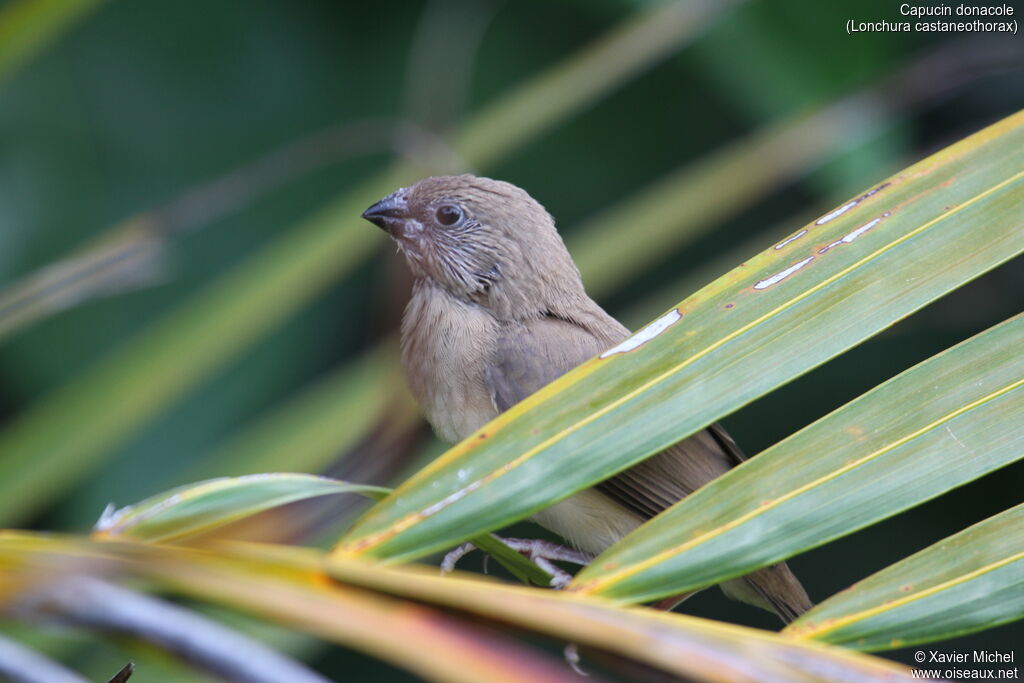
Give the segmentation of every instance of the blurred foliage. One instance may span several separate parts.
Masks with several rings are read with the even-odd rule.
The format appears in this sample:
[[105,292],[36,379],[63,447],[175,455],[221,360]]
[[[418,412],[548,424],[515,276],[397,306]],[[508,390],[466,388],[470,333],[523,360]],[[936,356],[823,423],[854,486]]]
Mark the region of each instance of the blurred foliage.
[[[1018,110],[1024,102],[1024,48],[1019,40],[992,35],[844,33],[845,19],[895,19],[893,4],[884,1],[693,3],[689,30],[653,49],[615,80],[614,68],[560,82],[556,76],[593,42],[667,3],[621,0],[500,3],[446,0],[370,4],[315,1],[301,3],[6,0],[0,7],[0,284],[4,289],[142,217],[156,218],[158,251],[113,284],[61,305],[64,310],[0,338],[0,414],[3,432],[41,406],[56,406],[36,428],[42,443],[73,452],[92,437],[96,457],[70,463],[59,486],[21,489],[22,526],[86,531],[109,501],[124,505],[202,476],[308,468],[357,482],[394,485],[433,444],[417,424],[388,352],[408,285],[404,270],[372,226],[356,224],[360,197],[393,183],[381,173],[397,158],[418,168],[470,166],[525,187],[555,215],[573,251],[590,251],[586,282],[611,313],[640,323],[701,285],[837,202],[933,151]],[[1018,258],[937,302],[880,336],[729,417],[726,424],[747,452],[757,452],[908,367],[1023,310],[1024,266]],[[1024,469],[1018,464],[910,512],[790,561],[813,596],[824,596],[1019,502]],[[282,304],[251,264],[318,227],[327,240],[342,211],[353,239],[334,268],[323,267],[304,294]],[[234,341],[221,339],[211,325],[235,326],[211,308],[187,335],[176,313],[222,289],[226,273],[252,274],[245,328]],[[139,649],[130,643],[88,638],[88,647],[44,646],[94,679],[109,676]],[[278,519],[280,534],[316,539],[352,512],[351,504],[291,505]],[[91,413],[64,414],[53,397],[82,385],[77,405],[91,406],[88,376],[123,360],[126,344],[138,350],[122,376],[137,392],[123,399],[119,382],[105,383]],[[346,650],[308,648],[304,656],[328,676],[409,677]],[[772,626],[772,620],[706,592],[685,603],[684,611],[748,625]],[[1019,642],[1019,624],[947,642],[949,649],[1010,649]],[[600,258],[617,249],[616,242],[649,247],[603,276]],[[143,341],[159,329],[176,331],[193,345],[164,345],[155,359]],[[218,353],[203,363],[193,355],[203,340]],[[505,98],[536,103],[520,114]],[[549,116],[531,137],[529,116]],[[0,469],[20,454],[0,449]],[[631,57],[610,52],[617,68]]]

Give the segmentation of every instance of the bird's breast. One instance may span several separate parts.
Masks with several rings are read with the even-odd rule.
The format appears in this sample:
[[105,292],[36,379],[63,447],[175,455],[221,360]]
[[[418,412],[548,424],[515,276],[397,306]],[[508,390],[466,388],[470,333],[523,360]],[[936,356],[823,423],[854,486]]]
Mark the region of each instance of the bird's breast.
[[485,368],[497,338],[498,324],[482,307],[456,299],[439,289],[428,285],[417,285],[404,315],[402,327],[402,360],[410,389],[438,436],[446,442],[455,443],[468,436],[498,414],[485,381]]

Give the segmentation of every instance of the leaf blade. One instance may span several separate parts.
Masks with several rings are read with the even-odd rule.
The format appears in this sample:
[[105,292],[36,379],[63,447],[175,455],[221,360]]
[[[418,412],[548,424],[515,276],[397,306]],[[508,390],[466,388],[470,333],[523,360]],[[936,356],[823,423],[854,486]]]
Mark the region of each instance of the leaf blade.
[[[710,585],[767,565],[886,518],[1024,456],[1024,426],[1011,416],[1024,409],[1024,359],[1013,351],[1024,343],[1024,315],[1018,315],[898,375],[775,445],[692,494],[609,549],[576,577],[576,589],[629,601]],[[899,408],[913,399],[915,409],[907,414]]]
[[[221,477],[177,487],[121,509],[105,511],[93,530],[92,537],[98,540],[130,540],[153,543],[184,540],[280,506],[317,497],[346,493],[354,493],[379,500],[391,492],[389,488],[348,482],[326,477],[301,473],[265,473],[230,477]],[[473,544],[480,550],[491,556],[523,582],[544,586],[550,586],[551,576],[540,567],[493,536],[485,535],[473,539]]]
[[47,44],[58,38],[104,0],[16,0],[5,5],[0,12],[0,84],[47,47]]
[[137,504],[104,514],[94,529],[93,536],[98,539],[120,539],[150,542],[161,542],[196,535],[282,505],[321,496],[344,493],[356,493],[379,500],[390,492],[388,488],[347,482],[320,476],[297,473],[271,473],[217,478],[179,487],[151,497]]
[[[452,680],[506,680],[483,676],[475,669],[458,676],[458,668],[476,664],[466,644],[444,638],[460,621],[437,613],[434,606],[483,617],[561,639],[592,645],[691,679],[711,681],[783,680],[809,683],[822,680],[909,681],[905,666],[814,642],[801,642],[769,632],[644,608],[621,608],[602,600],[541,589],[512,586],[474,575],[439,576],[422,567],[384,568],[357,560],[333,558],[309,549],[253,544],[222,544],[197,551],[181,547],[97,542],[27,534],[0,534],[0,568],[16,565],[31,573],[34,568],[76,565],[85,559],[151,579],[189,596],[243,609],[358,648],[422,672],[424,664],[440,665]],[[520,671],[521,667],[505,659],[485,660],[483,665]],[[391,596],[415,600],[431,607],[411,606]]]
[[337,547],[338,554],[367,555],[390,561],[415,557],[522,518],[643,459],[825,361],[1024,250],[1020,219],[1024,208],[1024,115],[1023,111],[935,154],[847,203],[693,295],[659,321],[675,316],[658,335],[648,328],[634,337],[639,348],[592,359],[492,421],[402,485],[392,497],[375,505]]
[[976,524],[868,577],[821,603],[785,629],[786,633],[798,639],[812,639],[869,651],[907,646],[954,637],[1024,618],[1024,503]]
[[77,538],[25,533],[0,532],[0,604],[17,599],[41,580],[60,580],[60,571],[78,573],[115,572],[149,579],[180,594],[237,609],[358,650],[411,671],[426,679],[470,683],[479,681],[569,683],[575,675],[535,650],[522,647],[506,635],[473,627],[434,609],[400,601],[332,581],[321,569],[322,553],[286,546],[274,547],[259,554],[137,544],[88,542]]

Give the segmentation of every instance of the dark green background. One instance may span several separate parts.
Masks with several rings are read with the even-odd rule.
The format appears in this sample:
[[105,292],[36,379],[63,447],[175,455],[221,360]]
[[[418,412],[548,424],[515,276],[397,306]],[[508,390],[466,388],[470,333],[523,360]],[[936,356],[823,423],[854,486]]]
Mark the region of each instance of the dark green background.
[[[166,204],[189,189],[326,127],[359,119],[413,115],[442,133],[498,95],[573,52],[648,3],[622,0],[496,2],[483,11],[490,17],[466,83],[452,83],[447,70],[424,73],[410,85],[410,49],[426,3],[109,0],[0,87],[0,286],[60,257],[127,216]],[[916,82],[929,94],[891,116],[879,135],[849,143],[846,150],[689,243],[601,302],[624,317],[631,302],[760,234],[765,241],[800,225],[785,220],[828,207],[925,155],[1015,111],[1024,104],[1024,39],[996,35],[845,34],[846,19],[899,19],[895,1],[749,1],[714,22],[680,52],[519,150],[487,173],[525,187],[555,215],[564,232],[678,167],[779,119],[883,81],[929,50],[944,49],[967,75],[952,79],[941,65],[924,70]],[[40,528],[83,531],[91,525],[106,502],[131,503],[176,483],[176,473],[318,377],[372,346],[396,322],[395,300],[402,298],[402,270],[381,236],[378,256],[226,366],[124,445],[58,504],[33,522]],[[84,304],[0,341],[0,418],[9,418],[70,379],[188,296],[385,164],[391,155],[382,151],[344,158],[248,202],[240,211],[172,241],[167,275],[160,284]],[[1024,263],[1017,259],[925,309],[882,335],[724,421],[746,451],[753,454],[906,367],[1023,310]],[[790,561],[816,600],[943,537],[1021,501],[1024,468],[1016,465],[904,515]],[[315,654],[314,665],[341,679],[403,680],[406,675],[336,647]],[[685,611],[774,629],[774,617],[729,602],[709,590],[684,605]],[[940,649],[1022,649],[1024,629],[1018,624],[936,646]],[[86,670],[113,671],[132,646],[122,643],[75,655]],[[907,92],[885,91],[894,104]],[[909,663],[913,648],[893,655]],[[445,51],[431,58],[445,65]]]

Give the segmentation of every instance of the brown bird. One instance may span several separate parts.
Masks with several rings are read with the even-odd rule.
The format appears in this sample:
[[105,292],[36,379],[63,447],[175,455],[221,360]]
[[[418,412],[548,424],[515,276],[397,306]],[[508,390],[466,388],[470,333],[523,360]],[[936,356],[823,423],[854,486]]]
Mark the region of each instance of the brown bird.
[[[389,195],[366,210],[362,216],[391,234],[404,254],[415,278],[412,295],[402,321],[402,360],[411,390],[439,437],[452,444],[466,438],[491,419],[576,366],[625,339],[631,333],[587,296],[578,270],[546,210],[525,191],[509,183],[469,175],[429,177]],[[533,520],[559,535],[592,558],[650,518],[744,460],[744,456],[722,427],[715,424],[601,483],[533,515]],[[774,611],[787,623],[812,606],[803,587],[783,562],[720,585],[729,597]],[[565,560],[564,552],[545,553],[553,544],[530,545],[531,556]]]

